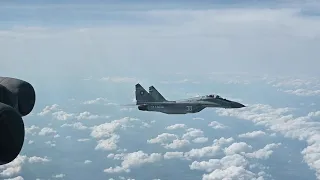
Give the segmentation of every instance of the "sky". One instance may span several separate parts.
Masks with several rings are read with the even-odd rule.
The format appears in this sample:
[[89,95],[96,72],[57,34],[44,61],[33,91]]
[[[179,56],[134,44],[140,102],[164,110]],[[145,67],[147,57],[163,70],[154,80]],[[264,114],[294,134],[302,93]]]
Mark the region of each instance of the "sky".
[[[163,1],[159,2],[145,1],[47,1],[32,0],[28,1],[0,1],[0,55],[2,76],[16,77],[31,83],[36,90],[37,100],[33,112],[24,118],[26,129],[26,139],[22,152],[13,163],[0,167],[0,179],[20,180],[27,179],[121,179],[129,180],[151,179],[188,179],[219,180],[224,178],[265,180],[278,179],[320,179],[319,152],[319,117],[320,83],[319,79],[320,31],[320,4],[316,1],[292,1],[288,0],[270,1]],[[136,107],[124,107],[119,105],[132,103],[134,96],[134,85],[139,82],[146,88],[153,85],[168,99],[172,100],[214,93],[226,98],[246,104],[246,108],[236,110],[216,109],[205,109],[197,114],[171,115],[138,111]]]
[[151,1],[130,3],[124,1],[118,2],[98,1],[78,3],[66,1],[60,3],[37,1],[27,4],[16,3],[12,2],[4,2],[0,9],[1,31],[1,58],[6,61],[1,67],[1,71],[7,73],[24,74],[26,71],[43,77],[70,76],[78,77],[95,76],[105,76],[109,74],[129,74],[144,76],[149,76],[179,72],[187,73],[236,72],[248,72],[256,74],[309,75],[318,76],[319,36],[319,17],[316,12],[318,4],[311,1],[271,1],[267,4],[263,1],[247,1],[243,3],[232,1],[214,3],[207,1],[201,3],[176,1],[152,4]]

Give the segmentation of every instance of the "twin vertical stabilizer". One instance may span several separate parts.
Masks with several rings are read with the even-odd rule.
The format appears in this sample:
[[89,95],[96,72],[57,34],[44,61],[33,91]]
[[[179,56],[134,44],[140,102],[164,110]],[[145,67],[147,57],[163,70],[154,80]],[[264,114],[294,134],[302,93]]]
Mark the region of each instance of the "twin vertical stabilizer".
[[167,101],[155,88],[154,86],[150,86],[149,88],[149,92],[147,92],[139,83],[135,85],[135,89],[136,103],[138,105],[143,104],[147,102],[160,102]]

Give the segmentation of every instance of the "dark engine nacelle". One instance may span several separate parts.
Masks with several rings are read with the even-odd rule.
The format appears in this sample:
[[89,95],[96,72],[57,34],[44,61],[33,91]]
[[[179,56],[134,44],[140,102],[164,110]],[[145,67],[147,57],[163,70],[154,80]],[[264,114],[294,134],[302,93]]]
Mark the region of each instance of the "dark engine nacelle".
[[148,106],[146,105],[139,105],[138,108],[139,110],[144,111],[148,111]]
[[6,77],[0,77],[0,165],[6,164],[11,162],[17,157],[21,150],[24,142],[25,132],[24,125],[22,117],[28,115],[32,110],[35,104],[36,95],[33,86],[29,83],[18,79]]

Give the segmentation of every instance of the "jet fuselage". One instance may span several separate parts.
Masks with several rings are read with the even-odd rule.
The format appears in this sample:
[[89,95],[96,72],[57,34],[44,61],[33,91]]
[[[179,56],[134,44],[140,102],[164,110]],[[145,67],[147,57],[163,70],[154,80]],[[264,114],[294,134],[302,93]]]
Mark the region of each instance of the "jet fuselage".
[[164,113],[169,114],[180,114],[195,113],[199,112],[208,107],[215,108],[241,108],[246,106],[237,102],[228,100],[221,97],[217,95],[209,95],[192,98],[174,101],[168,101],[152,86],[149,87],[149,94],[140,84],[136,84],[136,97],[138,109],[142,111],[151,111]]

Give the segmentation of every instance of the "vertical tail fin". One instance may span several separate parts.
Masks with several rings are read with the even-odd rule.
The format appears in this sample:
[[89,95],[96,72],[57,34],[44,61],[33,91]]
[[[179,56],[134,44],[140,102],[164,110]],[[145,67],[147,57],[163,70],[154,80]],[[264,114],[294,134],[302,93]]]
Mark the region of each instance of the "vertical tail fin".
[[154,86],[150,86],[149,89],[149,94],[157,101],[167,101],[161,94],[161,92],[160,94]]
[[135,85],[135,90],[136,102],[137,100],[136,104],[138,105],[143,104],[146,102],[153,102],[157,101],[142,87],[139,83]]

